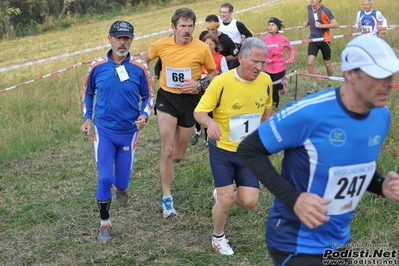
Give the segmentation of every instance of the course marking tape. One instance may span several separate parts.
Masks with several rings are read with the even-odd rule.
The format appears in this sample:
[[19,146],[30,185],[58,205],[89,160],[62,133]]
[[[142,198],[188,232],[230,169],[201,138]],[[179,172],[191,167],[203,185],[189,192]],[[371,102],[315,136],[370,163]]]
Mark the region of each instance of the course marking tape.
[[[17,69],[25,66],[29,66],[41,63],[59,59],[64,58],[89,52],[105,48],[110,47],[110,44],[104,44],[106,45],[102,45],[91,48],[89,48],[82,50],[69,53],[61,54],[63,55],[58,55],[47,58],[37,60],[23,63],[5,67],[0,68],[0,73],[8,70]],[[278,0],[273,0],[268,2],[267,2],[241,10],[234,12],[234,14],[236,14],[246,12],[264,6],[280,1]],[[135,40],[138,40],[148,38],[154,36],[160,35],[166,33],[170,33],[172,29],[167,29],[169,30],[164,30],[148,34],[146,34],[142,36],[135,37]],[[199,21],[195,24],[198,25],[206,22],[204,21]],[[139,55],[143,53],[138,53],[136,54],[132,54],[135,55]]]

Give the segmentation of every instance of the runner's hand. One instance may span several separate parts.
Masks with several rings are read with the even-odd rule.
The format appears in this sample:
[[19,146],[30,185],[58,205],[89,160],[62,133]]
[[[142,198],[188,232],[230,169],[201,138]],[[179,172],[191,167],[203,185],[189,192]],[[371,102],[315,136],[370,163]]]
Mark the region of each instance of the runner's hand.
[[208,137],[213,140],[219,141],[221,136],[221,130],[218,124],[212,118],[212,121],[208,124],[207,131]]
[[329,221],[329,216],[327,216],[327,209],[323,206],[330,203],[332,199],[326,200],[315,194],[304,192],[298,198],[294,206],[294,212],[303,223],[310,228],[313,229],[318,227]]
[[396,173],[391,171],[391,172],[388,173],[382,185],[382,194],[387,198],[395,201],[399,201],[399,175]]
[[192,79],[185,79],[183,83],[181,83],[180,88],[182,93],[187,94],[189,94],[198,91],[198,81],[196,81]]
[[81,130],[84,135],[89,135],[91,131],[91,127],[92,121],[91,119],[86,119],[84,123],[81,127]]
[[140,115],[138,118],[137,122],[136,120],[135,123],[136,125],[139,130],[143,130],[147,123],[146,120],[147,120],[145,115]]

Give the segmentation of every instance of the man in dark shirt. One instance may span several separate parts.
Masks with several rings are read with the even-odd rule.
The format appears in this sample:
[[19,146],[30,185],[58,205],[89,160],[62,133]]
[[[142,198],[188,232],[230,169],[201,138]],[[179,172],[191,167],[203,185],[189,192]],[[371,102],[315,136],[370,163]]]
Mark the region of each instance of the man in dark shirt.
[[229,36],[219,31],[219,27],[220,25],[219,20],[217,16],[213,14],[207,16],[205,20],[207,24],[207,31],[202,31],[198,39],[203,40],[204,36],[208,33],[212,33],[219,37],[218,38],[218,39],[223,50],[219,53],[226,57],[226,60],[228,64],[229,69],[236,68],[239,64],[238,59],[237,61],[238,50],[236,47],[236,45]]

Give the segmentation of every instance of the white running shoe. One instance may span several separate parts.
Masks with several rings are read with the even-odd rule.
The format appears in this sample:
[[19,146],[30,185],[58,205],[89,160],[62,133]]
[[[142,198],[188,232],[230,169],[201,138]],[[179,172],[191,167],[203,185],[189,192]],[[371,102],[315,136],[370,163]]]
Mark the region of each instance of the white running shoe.
[[214,236],[212,236],[212,246],[219,254],[224,255],[233,255],[234,253],[234,252],[228,243],[229,242],[224,235],[222,238],[217,238]]
[[171,197],[164,198],[162,201],[163,213],[163,217],[172,217],[177,215],[177,213],[173,206],[173,197],[169,196]]
[[216,204],[217,202],[217,191],[216,187],[213,191],[213,197]]

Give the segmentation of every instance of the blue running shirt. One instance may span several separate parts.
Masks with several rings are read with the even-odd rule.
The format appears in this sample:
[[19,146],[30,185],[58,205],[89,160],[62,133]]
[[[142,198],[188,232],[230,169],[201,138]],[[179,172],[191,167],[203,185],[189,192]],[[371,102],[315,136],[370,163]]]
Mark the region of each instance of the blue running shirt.
[[281,176],[302,192],[314,193],[326,199],[332,199],[331,203],[325,206],[328,210],[330,221],[315,229],[310,229],[298,219],[293,210],[288,207],[276,197],[273,202],[266,227],[266,239],[267,245],[278,250],[291,253],[322,254],[325,248],[332,248],[333,244],[346,244],[350,239],[350,222],[353,217],[353,212],[367,188],[376,169],[376,163],[378,155],[389,128],[390,120],[390,113],[388,107],[374,108],[366,115],[361,115],[351,112],[344,107],[340,97],[339,88],[334,88],[317,93],[287,105],[259,127],[259,133],[263,146],[272,154],[284,150]]

